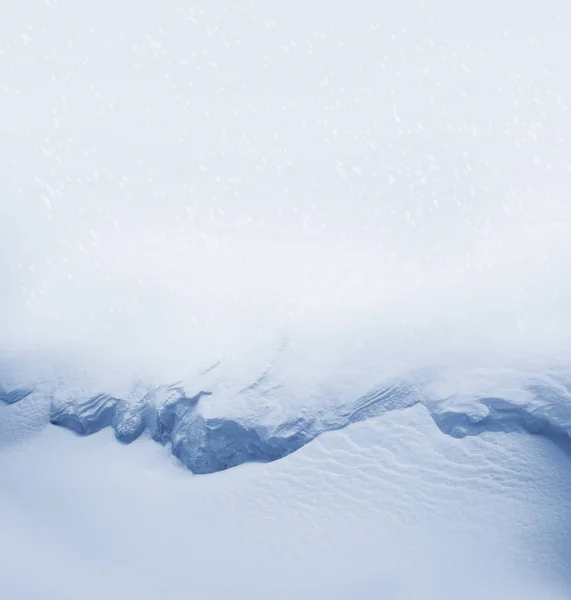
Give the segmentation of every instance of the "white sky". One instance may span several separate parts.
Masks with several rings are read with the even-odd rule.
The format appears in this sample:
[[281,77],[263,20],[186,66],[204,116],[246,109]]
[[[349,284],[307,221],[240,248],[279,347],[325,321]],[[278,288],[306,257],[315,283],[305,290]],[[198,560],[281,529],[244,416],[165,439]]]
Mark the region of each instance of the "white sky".
[[373,320],[400,337],[428,328],[477,344],[550,349],[565,338],[570,291],[571,221],[571,128],[568,65],[571,8],[565,0],[466,3],[406,1],[387,6],[379,2],[131,2],[15,1],[2,2],[0,13],[0,280],[2,346],[7,350],[44,345],[57,348],[71,342],[128,355],[142,353],[152,360],[173,358],[189,345],[243,344],[258,331],[287,330],[305,319]]

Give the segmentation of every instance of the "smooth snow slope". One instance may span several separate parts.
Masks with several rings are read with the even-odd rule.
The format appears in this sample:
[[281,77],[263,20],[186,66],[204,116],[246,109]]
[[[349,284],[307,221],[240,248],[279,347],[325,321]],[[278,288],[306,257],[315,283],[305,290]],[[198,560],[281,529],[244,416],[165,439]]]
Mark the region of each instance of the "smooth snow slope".
[[503,1],[405,0],[390,6],[371,0],[156,2],[146,1],[2,0],[0,9],[0,591],[21,600],[80,598],[316,599],[570,598],[571,268],[571,129],[568,66],[571,6],[567,0]]
[[167,455],[142,442],[122,449],[107,432],[85,439],[73,438],[60,429],[47,429],[27,444],[4,448],[0,455],[2,479],[0,520],[3,536],[0,550],[3,588],[17,598],[167,598],[176,597],[229,599],[252,598],[384,598],[408,600],[412,598],[567,598],[569,590],[571,481],[568,457],[540,438],[514,434],[490,434],[458,440],[442,435],[421,406],[329,433],[285,459],[266,465],[250,465],[207,476],[192,476],[168,462]]

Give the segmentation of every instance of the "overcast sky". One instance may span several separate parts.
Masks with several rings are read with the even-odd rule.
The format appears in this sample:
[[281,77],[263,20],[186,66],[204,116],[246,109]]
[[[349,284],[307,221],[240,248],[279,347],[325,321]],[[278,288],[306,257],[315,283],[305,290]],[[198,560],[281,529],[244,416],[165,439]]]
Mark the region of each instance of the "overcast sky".
[[375,321],[400,339],[431,326],[450,337],[505,343],[514,349],[549,348],[564,340],[570,301],[571,211],[571,81],[569,77],[571,6],[566,0],[512,2],[407,1],[390,4],[372,1],[144,2],[6,1],[0,5],[0,344],[4,351],[41,346],[60,348],[69,342],[116,352],[170,357],[191,346],[246,344],[261,331],[286,331],[302,323]]

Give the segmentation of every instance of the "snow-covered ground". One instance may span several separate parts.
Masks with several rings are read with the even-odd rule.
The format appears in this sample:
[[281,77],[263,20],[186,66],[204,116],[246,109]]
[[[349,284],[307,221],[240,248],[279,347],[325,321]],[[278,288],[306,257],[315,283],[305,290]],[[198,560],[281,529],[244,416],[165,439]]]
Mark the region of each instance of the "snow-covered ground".
[[0,452],[1,491],[0,498],[1,556],[3,588],[16,598],[152,598],[189,597],[225,599],[254,598],[385,598],[409,600],[413,598],[565,598],[569,597],[571,480],[568,457],[543,438],[514,434],[489,434],[458,440],[441,434],[425,410],[419,406],[326,434],[285,459],[264,465],[251,464],[211,475],[193,476],[168,460],[168,454],[143,441],[121,448],[109,431],[82,440],[54,427],[23,444],[14,444]]
[[22,600],[94,598],[302,599],[563,599],[571,596],[571,267],[571,79],[567,76],[571,6],[566,0],[544,2],[412,0],[387,5],[369,0],[158,2],[145,1],[5,0],[0,3],[0,585],[4,594]]

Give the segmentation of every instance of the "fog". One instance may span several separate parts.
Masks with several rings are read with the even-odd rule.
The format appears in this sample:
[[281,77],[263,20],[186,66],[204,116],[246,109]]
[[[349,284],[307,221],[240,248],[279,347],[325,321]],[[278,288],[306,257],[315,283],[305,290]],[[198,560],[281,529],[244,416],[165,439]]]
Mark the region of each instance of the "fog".
[[569,330],[571,231],[571,156],[568,65],[571,6],[563,0],[500,2],[405,1],[389,6],[379,2],[97,2],[5,0],[0,9],[0,343],[4,353],[81,348],[156,365],[248,346],[261,337],[311,328],[326,338],[332,327],[341,327],[350,340],[374,332],[392,348],[398,343],[406,355],[423,347],[431,355],[437,342],[450,356],[462,349],[481,357],[498,348],[507,355],[561,353]]

